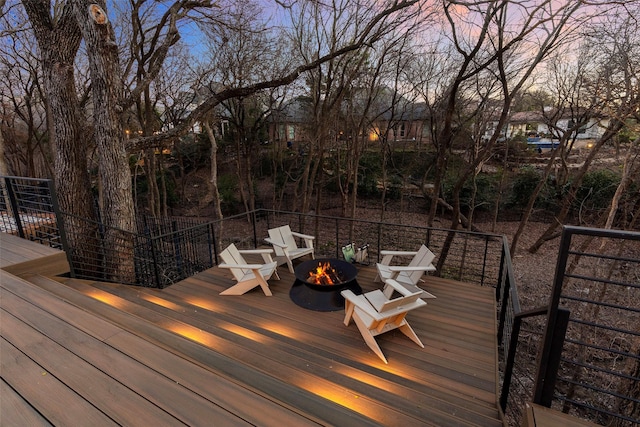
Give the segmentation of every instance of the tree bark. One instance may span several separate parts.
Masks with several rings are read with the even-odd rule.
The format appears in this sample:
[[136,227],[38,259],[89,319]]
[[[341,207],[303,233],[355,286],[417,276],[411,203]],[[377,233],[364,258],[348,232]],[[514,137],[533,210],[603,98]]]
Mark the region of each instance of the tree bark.
[[[102,221],[107,227],[105,234],[105,247],[122,250],[109,250],[105,260],[106,270],[110,279],[125,283],[135,282],[133,244],[130,233],[135,229],[134,209],[131,186],[131,177],[125,145],[125,135],[121,122],[122,107],[120,105],[123,95],[123,86],[120,76],[121,71],[114,31],[107,18],[105,1],[93,2],[83,0],[72,2],[74,14],[86,44],[89,59],[94,111],[95,132],[94,137],[98,148],[99,174],[102,185],[102,198],[101,215]],[[98,5],[102,10],[97,10]]]
[[[74,18],[70,4],[66,3],[57,16],[52,17],[49,13],[49,3],[38,0],[24,0],[23,4],[33,28],[39,48],[42,62],[44,91],[46,96],[47,121],[51,138],[51,147],[54,166],[54,179],[57,197],[61,211],[69,215],[64,216],[64,225],[67,233],[68,250],[73,258],[81,260],[88,256],[95,257],[96,253],[86,254],[87,248],[97,248],[97,231],[90,221],[96,220],[86,149],[87,145],[83,139],[82,115],[80,111],[76,91],[74,72],[74,61],[80,45],[81,35],[79,28]],[[86,271],[78,267],[73,273],[80,274]],[[96,267],[87,267],[93,271]]]

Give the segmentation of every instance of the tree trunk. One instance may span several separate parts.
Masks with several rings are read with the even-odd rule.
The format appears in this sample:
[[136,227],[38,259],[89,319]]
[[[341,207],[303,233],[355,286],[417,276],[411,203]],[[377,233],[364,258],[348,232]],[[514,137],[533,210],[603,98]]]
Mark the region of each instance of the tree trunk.
[[[221,233],[223,214],[221,208],[221,203],[218,185],[217,162],[217,141],[212,128],[208,120],[205,120],[203,123],[211,144],[210,160],[211,164],[210,177],[208,184],[208,191],[205,197],[206,203],[212,202],[214,207],[214,231],[218,237],[214,239],[214,244],[218,244]],[[216,253],[219,253],[220,247],[216,248]],[[201,204],[202,208],[207,205]]]
[[525,208],[517,230],[516,231],[512,239],[510,250],[511,256],[515,256],[519,239],[523,232],[528,222],[534,207],[537,198],[544,186],[551,172],[556,156],[557,150],[554,150],[551,155],[540,181],[536,186],[531,195],[526,207]]
[[640,138],[637,138],[630,146],[624,160],[622,175],[621,180],[611,201],[610,208],[604,228],[608,229],[612,228],[619,205],[620,200],[627,189],[631,184],[633,180],[633,164],[637,158],[638,154],[634,153],[634,149],[640,142]]
[[[74,72],[74,62],[81,40],[81,34],[73,16],[71,6],[67,3],[54,21],[49,14],[49,3],[38,0],[24,1],[23,4],[31,22],[41,54],[44,89],[46,95],[47,117],[55,175],[56,193],[61,211],[71,215],[64,218],[70,252],[76,261],[86,258],[86,248],[96,248],[96,229],[86,220],[96,220],[86,150],[87,145],[83,139],[82,119],[77,99]],[[92,258],[97,254],[91,253]],[[76,269],[76,273],[83,272]]]
[[582,182],[583,177],[588,170],[595,157],[606,141],[610,140],[623,126],[624,122],[613,122],[605,133],[597,142],[592,149],[581,168],[579,170],[572,183],[567,195],[563,200],[561,210],[554,220],[531,247],[528,249],[530,253],[536,253],[539,248],[547,241],[551,240],[557,236],[556,229],[564,222],[570,211],[571,205]]
[[89,61],[94,110],[95,133],[94,137],[98,147],[99,173],[103,188],[101,212],[103,221],[107,228],[105,232],[105,247],[114,249],[107,252],[105,266],[109,279],[126,283],[135,282],[133,243],[130,233],[135,230],[135,216],[131,186],[131,177],[125,145],[125,136],[120,119],[123,88],[117,46],[113,29],[107,18],[105,1],[93,2],[82,0],[73,2],[74,14],[86,44]]

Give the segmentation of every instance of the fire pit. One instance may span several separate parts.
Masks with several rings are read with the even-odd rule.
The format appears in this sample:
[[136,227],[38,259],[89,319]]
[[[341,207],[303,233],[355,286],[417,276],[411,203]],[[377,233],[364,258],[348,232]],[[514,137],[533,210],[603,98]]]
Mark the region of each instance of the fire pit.
[[356,280],[357,270],[352,264],[338,259],[316,259],[301,263],[295,269],[296,279],[290,291],[290,297],[293,302],[304,308],[317,311],[338,311],[344,308],[344,297],[339,293],[345,289],[349,289],[357,294],[361,294],[362,290]]

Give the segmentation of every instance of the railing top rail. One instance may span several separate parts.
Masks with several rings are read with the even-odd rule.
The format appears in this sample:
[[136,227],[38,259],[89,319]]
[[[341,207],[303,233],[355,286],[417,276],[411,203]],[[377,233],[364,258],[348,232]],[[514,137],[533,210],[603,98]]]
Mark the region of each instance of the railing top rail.
[[566,225],[562,227],[566,233],[574,235],[584,235],[596,237],[614,238],[618,239],[633,240],[640,241],[640,232],[627,230],[607,229],[601,229]]
[[[461,229],[454,230],[450,229],[435,227],[421,226],[410,224],[401,224],[356,218],[343,217],[318,214],[314,214],[266,209],[257,209],[253,212],[265,211],[266,212],[272,212],[279,215],[290,215],[314,217],[333,220],[350,221],[355,221],[367,224],[392,226],[397,227],[409,227],[421,230],[430,230],[442,232],[444,233],[454,231],[457,233],[463,234],[474,235],[480,237],[491,237],[497,239],[501,239],[505,236],[499,234],[486,232],[478,232]],[[236,216],[242,216],[246,214]]]
[[30,177],[12,176],[0,175],[0,178],[10,179],[14,180],[33,181],[46,182],[53,181],[49,178],[36,178]]

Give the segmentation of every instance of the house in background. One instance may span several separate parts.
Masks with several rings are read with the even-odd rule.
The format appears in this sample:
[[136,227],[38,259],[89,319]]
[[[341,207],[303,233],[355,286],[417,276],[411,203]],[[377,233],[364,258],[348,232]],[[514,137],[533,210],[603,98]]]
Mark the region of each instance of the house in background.
[[288,147],[297,146],[304,141],[309,124],[309,120],[312,110],[311,100],[306,97],[297,97],[286,103],[282,108],[272,111],[269,123],[268,137],[271,142],[278,144],[287,144]]
[[[537,111],[531,111],[517,112],[512,114],[501,136],[507,138],[513,138],[519,136],[525,137],[530,145],[546,144],[544,148],[551,148],[560,138],[566,132],[576,127],[576,123],[586,120],[586,122],[573,131],[572,136],[575,140],[574,147],[579,148],[589,147],[589,145],[602,136],[609,123],[609,119],[600,117],[586,117],[585,113],[577,113],[568,111],[559,113],[547,108],[545,112]],[[495,131],[499,121],[495,120],[488,122],[484,136],[488,140]]]
[[[391,108],[391,99],[387,99],[387,103],[380,101],[369,108],[369,125],[364,136],[371,143],[376,143],[384,138],[390,143],[395,145],[406,144],[418,144],[428,140],[429,132],[426,103],[413,103],[405,100],[398,102],[395,108]],[[269,140],[278,144],[286,144],[290,147],[306,143],[313,112],[311,101],[308,97],[297,97],[284,105],[284,107],[271,113],[269,129]],[[337,141],[350,139],[355,131],[348,129],[346,124],[338,124],[339,128],[333,130]]]

